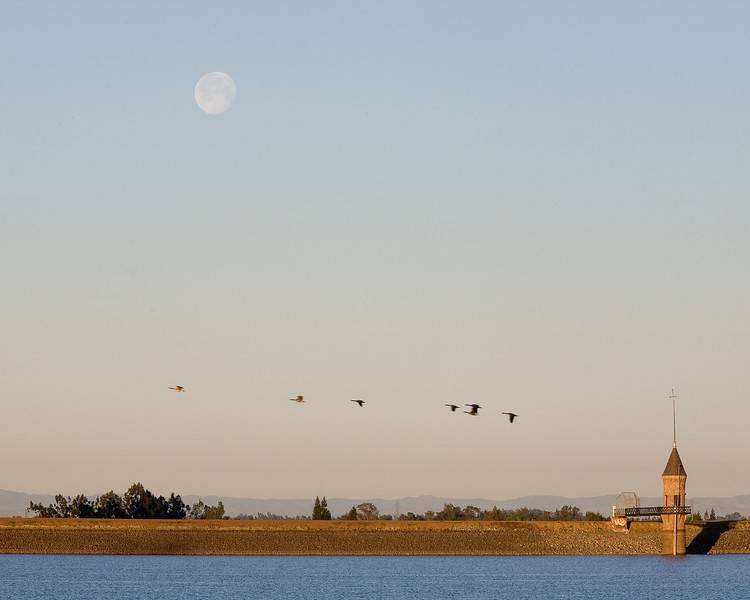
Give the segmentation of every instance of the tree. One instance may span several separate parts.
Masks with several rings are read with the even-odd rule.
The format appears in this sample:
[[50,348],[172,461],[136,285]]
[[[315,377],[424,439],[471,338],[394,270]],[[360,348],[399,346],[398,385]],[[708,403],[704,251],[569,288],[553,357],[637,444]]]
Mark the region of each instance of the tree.
[[197,503],[193,504],[191,508],[188,510],[187,517],[189,519],[200,520],[204,519],[205,509],[205,505],[200,498]]
[[461,512],[461,518],[471,520],[479,519],[481,517],[482,511],[477,507],[469,505],[464,508]]
[[492,509],[483,513],[482,518],[488,520],[496,521],[500,521],[505,519],[505,515],[503,510],[499,509],[496,505]]
[[182,500],[180,495],[176,495],[172,492],[166,503],[165,517],[168,519],[185,519],[187,512],[187,508]]
[[225,512],[225,508],[222,501],[218,501],[217,505],[213,506],[207,505],[205,512],[205,520],[220,520],[224,518]]
[[85,495],[79,494],[71,500],[69,498],[68,501],[71,518],[91,518],[95,517],[95,510],[94,506]]
[[450,504],[445,504],[442,510],[436,513],[434,518],[437,520],[445,520],[452,521],[459,520],[462,515],[461,507]]
[[321,503],[319,497],[316,496],[312,513],[312,519],[315,520],[319,520],[322,518],[321,515]]
[[563,505],[564,506],[555,511],[553,518],[556,520],[568,521],[575,520],[579,520],[580,516],[580,509],[576,506]]
[[341,519],[346,520],[354,520],[354,521],[358,520],[358,515],[357,510],[353,505],[352,508],[344,515],[342,515]]
[[705,510],[704,513],[704,520],[707,521],[709,520],[709,514],[707,510]]
[[710,520],[715,520],[716,518],[715,509],[712,507],[710,514]]
[[139,482],[131,485],[125,493],[123,497],[123,508],[128,518],[138,519],[147,517],[147,511],[146,507],[147,503],[147,489]]
[[199,501],[191,507],[187,514],[187,519],[204,520],[219,520],[224,518],[225,509],[223,504],[220,500],[216,506],[206,505],[200,498]]
[[46,507],[43,504],[30,501],[27,511],[37,513],[37,517],[42,518],[59,518],[59,514],[55,506],[51,504]]
[[94,504],[95,516],[98,518],[105,518],[109,519],[118,518],[124,518],[127,516],[123,508],[122,498],[111,490],[110,491],[98,497]]
[[71,518],[71,510],[69,504],[69,498],[64,497],[60,494],[55,496],[55,504],[60,518]]
[[167,501],[161,496],[157,497],[149,490],[144,487],[140,482],[132,484],[123,497],[123,507],[126,513],[127,517],[136,519],[165,518]]
[[[255,518],[258,520],[282,520],[287,518],[287,517],[269,512],[266,513],[258,512]],[[305,516],[300,516],[299,519],[308,519],[311,517]]]
[[374,504],[369,502],[365,502],[360,504],[356,507],[358,518],[364,520],[375,520],[379,517],[379,512],[377,508]]
[[331,520],[331,513],[328,508],[327,501],[325,495],[320,503],[320,520]]

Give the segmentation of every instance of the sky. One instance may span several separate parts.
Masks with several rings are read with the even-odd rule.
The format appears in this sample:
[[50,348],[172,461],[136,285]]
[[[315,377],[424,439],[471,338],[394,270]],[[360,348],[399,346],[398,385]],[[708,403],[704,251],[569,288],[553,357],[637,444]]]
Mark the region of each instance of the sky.
[[[750,494],[747,371],[750,348],[750,208],[747,195],[750,169],[750,4],[739,2],[575,2],[184,2],[74,3],[8,1],[0,5],[0,398],[0,490],[94,494],[140,481],[155,491],[265,498],[443,496],[505,499],[528,494],[583,496],[633,490],[657,496],[672,442],[671,388],[678,392],[678,446],[688,473],[688,496]],[[197,79],[211,70],[229,73],[237,84],[236,103],[220,117],[201,113],[192,94]],[[478,418],[449,412],[444,403],[483,405]],[[520,414],[512,426],[500,411]]]

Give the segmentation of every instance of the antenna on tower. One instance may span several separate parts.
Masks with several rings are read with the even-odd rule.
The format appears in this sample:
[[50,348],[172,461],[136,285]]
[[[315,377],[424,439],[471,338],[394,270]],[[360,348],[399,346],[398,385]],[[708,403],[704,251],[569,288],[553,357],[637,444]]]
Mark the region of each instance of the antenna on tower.
[[673,415],[673,448],[677,448],[676,439],[676,402],[677,396],[674,389],[672,387],[671,394],[669,397],[672,401]]

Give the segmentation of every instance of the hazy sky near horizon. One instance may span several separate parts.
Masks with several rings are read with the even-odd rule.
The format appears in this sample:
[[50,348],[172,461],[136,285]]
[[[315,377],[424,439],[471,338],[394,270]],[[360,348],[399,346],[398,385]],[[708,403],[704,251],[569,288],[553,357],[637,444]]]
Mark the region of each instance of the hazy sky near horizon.
[[[518,3],[388,2],[159,3],[5,2],[0,7],[0,183],[0,488],[35,492],[124,490],[135,479],[158,491],[260,497],[447,495],[506,498],[527,494],[591,495],[632,489],[655,496],[672,443],[670,387],[679,392],[678,431],[690,495],[750,494],[747,369],[750,352],[750,205],[750,5],[739,2]],[[214,118],[197,109],[192,88],[201,75],[218,69],[237,81],[237,101],[228,113]],[[484,407],[479,418],[450,413],[442,404],[476,402]],[[512,427],[499,412],[510,410],[522,415]],[[175,396],[167,386],[185,385],[189,392]],[[286,399],[304,393],[304,406]],[[366,398],[363,410],[348,400]]]

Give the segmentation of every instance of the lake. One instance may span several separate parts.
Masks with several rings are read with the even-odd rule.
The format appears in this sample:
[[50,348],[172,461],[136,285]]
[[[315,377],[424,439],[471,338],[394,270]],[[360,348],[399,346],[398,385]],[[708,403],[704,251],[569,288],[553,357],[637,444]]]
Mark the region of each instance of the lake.
[[682,598],[736,600],[750,598],[750,555],[690,556],[675,559],[649,556],[639,557],[244,557],[42,556],[0,555],[0,599],[75,600],[114,598],[125,600],[162,600],[259,598],[271,600],[313,598],[329,600],[348,599],[558,599],[590,598],[600,600]]

